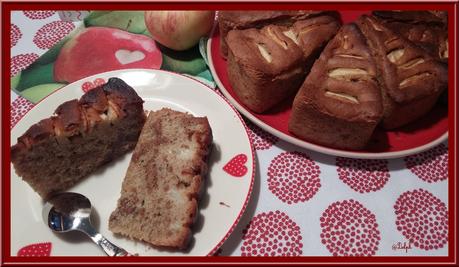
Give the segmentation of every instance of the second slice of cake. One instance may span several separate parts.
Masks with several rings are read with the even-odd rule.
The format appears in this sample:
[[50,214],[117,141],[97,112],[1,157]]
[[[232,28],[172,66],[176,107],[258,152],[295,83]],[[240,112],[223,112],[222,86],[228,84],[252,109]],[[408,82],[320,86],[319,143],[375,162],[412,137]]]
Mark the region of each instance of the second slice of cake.
[[149,114],[135,149],[122,186],[121,195],[116,209],[111,215],[109,221],[109,229],[113,232],[157,246],[180,248],[186,248],[191,236],[191,227],[195,220],[198,208],[198,200],[207,170],[207,159],[210,152],[212,140],[212,133],[207,118],[199,117],[165,108]]

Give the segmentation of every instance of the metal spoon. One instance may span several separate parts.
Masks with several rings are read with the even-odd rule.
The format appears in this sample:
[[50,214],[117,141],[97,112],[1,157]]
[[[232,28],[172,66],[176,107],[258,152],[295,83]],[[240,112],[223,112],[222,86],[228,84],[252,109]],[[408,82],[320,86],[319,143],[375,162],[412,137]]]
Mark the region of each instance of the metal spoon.
[[91,208],[91,204],[88,198],[80,194],[71,192],[65,192],[53,195],[47,202],[44,207],[42,213],[45,223],[55,232],[62,233],[76,230],[83,232],[89,236],[95,243],[101,247],[108,256],[130,256],[128,252],[112,243],[95,230],[90,221]]

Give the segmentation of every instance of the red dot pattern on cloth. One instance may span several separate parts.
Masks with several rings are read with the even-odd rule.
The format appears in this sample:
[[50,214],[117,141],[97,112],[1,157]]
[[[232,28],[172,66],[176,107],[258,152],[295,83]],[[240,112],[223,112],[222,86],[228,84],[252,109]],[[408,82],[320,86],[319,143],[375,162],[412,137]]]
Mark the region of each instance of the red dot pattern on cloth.
[[51,242],[47,242],[45,243],[41,243],[31,244],[26,246],[22,248],[18,251],[17,256],[22,257],[43,257],[50,256],[51,254],[51,250],[52,246]]
[[321,186],[319,175],[320,175],[320,169],[318,165],[306,155],[300,152],[284,152],[275,157],[271,162],[268,168],[268,189],[283,202],[289,204],[307,201],[315,195]]
[[70,22],[60,21],[55,21],[46,24],[38,30],[33,39],[36,46],[42,49],[48,49],[55,45],[58,42],[67,35],[75,28],[74,24]]
[[17,25],[13,24],[11,24],[10,39],[11,43],[10,47],[14,47],[21,38],[22,37],[22,33]]
[[244,176],[247,172],[248,170],[246,166],[243,165],[247,162],[247,156],[244,154],[239,154],[234,157],[226,164],[224,165],[223,170],[229,174],[236,177],[240,177]]
[[443,144],[441,144],[429,150],[415,155],[409,156],[404,158],[407,168],[418,177],[424,181],[429,183],[441,181],[448,179],[448,148]]
[[324,212],[320,218],[320,225],[322,229],[320,236],[322,244],[335,256],[370,256],[374,255],[378,249],[379,243],[381,239],[375,215],[358,201],[351,199],[350,200],[338,201],[331,204]]
[[390,176],[388,168],[388,160],[359,159],[355,159],[336,157],[336,162],[339,179],[356,191],[360,193],[367,193],[373,191],[377,191],[384,187]]
[[431,193],[423,189],[418,189],[413,191],[408,191],[402,194],[397,200],[394,206],[396,217],[396,222],[397,230],[401,232],[409,241],[414,246],[424,250],[432,250],[442,248],[448,241],[448,212],[445,204]]
[[34,104],[26,99],[20,96],[16,99],[15,99],[11,105],[11,125],[10,129],[12,129],[28,111],[33,108]]
[[27,67],[31,64],[36,60],[37,60],[39,56],[37,54],[33,53],[26,53],[28,54],[23,54],[17,55],[11,58],[11,77],[14,76],[21,71]]
[[50,17],[56,13],[56,11],[23,11],[24,15],[29,18],[35,20],[44,19]]
[[272,145],[276,143],[279,139],[279,138],[274,136],[267,132],[262,129],[246,119],[244,119],[247,126],[249,130],[248,132],[249,134],[249,138],[255,150],[266,150],[272,147]]
[[241,256],[298,256],[302,254],[302,238],[300,228],[286,213],[276,210],[275,212],[271,211],[267,213],[262,213],[255,216],[243,231],[243,243],[241,247]]

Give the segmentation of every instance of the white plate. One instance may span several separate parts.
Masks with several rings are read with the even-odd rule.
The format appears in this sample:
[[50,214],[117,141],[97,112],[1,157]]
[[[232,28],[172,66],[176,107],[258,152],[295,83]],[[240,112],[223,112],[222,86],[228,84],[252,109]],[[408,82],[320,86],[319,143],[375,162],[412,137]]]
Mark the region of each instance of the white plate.
[[[120,195],[121,185],[131,157],[132,152],[104,168],[104,170],[90,176],[69,190],[83,194],[90,198],[97,215],[93,221],[100,233],[116,244],[133,253],[137,253],[141,256],[164,255],[206,255],[213,254],[233,230],[245,209],[251,193],[254,177],[254,153],[245,126],[240,116],[226,100],[210,88],[193,79],[178,74],[157,70],[122,70],[95,75],[73,83],[57,91],[46,98],[25,115],[12,130],[11,135],[12,144],[33,124],[44,118],[51,116],[57,106],[65,101],[81,97],[84,93],[81,88],[83,83],[93,81],[97,78],[102,78],[106,81],[111,77],[117,77],[122,79],[136,90],[145,101],[144,110],[156,110],[166,106],[181,111],[186,111],[196,116],[207,116],[213,132],[213,150],[210,157],[210,165],[206,193],[201,201],[200,210],[194,232],[194,239],[189,250],[184,252],[168,250],[158,250],[141,242],[137,242],[121,237],[115,237],[108,229],[108,217],[115,208]],[[81,256],[104,255],[100,249],[81,233],[56,234],[51,232],[43,222],[41,214],[43,203],[41,199],[14,171],[11,164],[11,255],[15,257],[20,249],[30,244],[48,242],[52,244],[51,255]],[[244,177],[234,177],[223,170],[224,165],[239,153],[248,156],[245,165],[248,169]]]

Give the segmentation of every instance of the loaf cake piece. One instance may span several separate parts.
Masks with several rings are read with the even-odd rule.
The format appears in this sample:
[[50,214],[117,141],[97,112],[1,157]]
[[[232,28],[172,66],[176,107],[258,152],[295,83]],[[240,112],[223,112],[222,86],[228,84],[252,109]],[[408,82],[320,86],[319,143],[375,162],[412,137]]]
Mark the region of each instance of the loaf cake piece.
[[303,139],[322,145],[343,149],[361,149],[366,145],[383,114],[381,94],[376,77],[377,71],[375,62],[362,34],[354,24],[343,25],[336,35],[327,45],[319,58],[314,64],[308,77],[295,97],[289,122],[289,131]]
[[373,14],[382,20],[387,27],[393,31],[398,33],[422,48],[428,52],[432,56],[445,63],[448,61],[448,36],[447,13],[446,11],[436,11],[433,10],[429,11],[374,11]]
[[339,14],[335,11],[304,10],[245,10],[241,11],[233,10],[218,11],[218,18],[220,37],[220,52],[223,57],[226,58],[228,53],[227,42],[226,38],[227,34],[230,30],[240,30],[254,28],[261,28],[267,25],[279,25],[290,26],[296,21],[313,17],[325,14],[339,18]]
[[207,159],[210,152],[212,140],[212,134],[210,126],[206,117],[193,117],[192,115],[165,108],[155,112],[150,112],[135,149],[124,180],[116,210],[112,212],[109,221],[109,229],[114,233],[123,235],[133,239],[144,241],[156,246],[186,249],[192,234],[191,227],[196,217],[200,192],[202,190],[207,169]]
[[377,64],[378,70],[378,77],[382,92],[383,100],[384,114],[382,122],[383,127],[387,129],[393,129],[407,124],[419,118],[431,110],[441,93],[447,86],[448,78],[447,67],[421,48],[417,46],[407,39],[386,27],[380,20],[375,17],[364,15],[357,20],[357,24],[366,38]]
[[260,29],[233,30],[228,33],[227,41],[228,43],[228,78],[231,85],[241,102],[254,112],[261,113],[266,111],[275,106],[288,97],[297,92],[306,75],[304,67],[303,53],[293,40],[283,33],[285,30],[282,26],[270,25]]
[[45,119],[33,125],[17,140],[17,144],[11,147],[11,160],[18,176],[22,177],[42,198],[46,198],[52,193],[69,189],[73,185],[106,163],[119,157],[134,148],[145,121],[145,115],[143,109],[143,101],[132,88],[119,78],[110,78],[107,83],[96,88],[84,94],[80,100],[71,100],[60,105],[56,110],[54,116]]
[[340,28],[341,24],[337,17],[328,15],[323,15],[305,19],[299,20],[290,27],[286,27],[283,33],[293,40],[302,50],[304,58],[306,72],[308,73],[314,62],[319,56],[325,46],[336,34]]
[[415,25],[419,23],[438,24],[444,25],[447,24],[447,20],[448,16],[447,11],[435,10],[376,10],[371,13],[379,18],[390,21],[400,21]]

